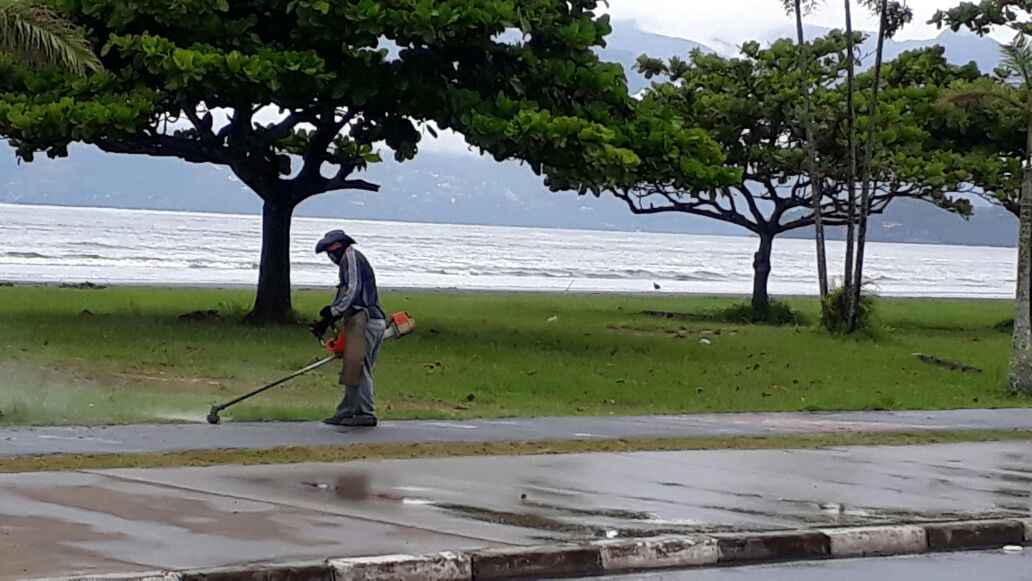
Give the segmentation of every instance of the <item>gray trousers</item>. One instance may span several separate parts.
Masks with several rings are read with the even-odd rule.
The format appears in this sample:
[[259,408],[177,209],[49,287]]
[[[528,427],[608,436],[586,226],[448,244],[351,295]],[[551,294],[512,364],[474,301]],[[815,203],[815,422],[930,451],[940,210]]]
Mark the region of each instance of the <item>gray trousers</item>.
[[[345,355],[339,383],[344,387],[344,397],[337,409],[337,415],[354,415],[358,414],[373,415],[375,411],[373,371],[386,328],[386,321],[382,319],[369,318],[367,312],[359,312],[348,323],[348,335],[349,345],[361,346],[365,353],[356,353],[357,357],[349,357]],[[361,365],[361,371],[350,369],[349,361]]]

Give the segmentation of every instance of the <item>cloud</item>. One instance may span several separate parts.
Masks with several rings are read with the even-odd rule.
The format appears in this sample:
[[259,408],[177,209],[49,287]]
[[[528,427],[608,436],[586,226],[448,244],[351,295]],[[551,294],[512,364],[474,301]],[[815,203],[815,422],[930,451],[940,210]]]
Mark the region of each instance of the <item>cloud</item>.
[[[722,0],[718,3],[695,0],[610,0],[610,12],[615,19],[635,19],[648,31],[697,40],[722,51],[737,46],[748,40],[767,40],[773,33],[791,32],[795,20],[785,13],[780,2],[776,0]],[[924,39],[936,37],[940,32],[927,22],[937,10],[951,8],[957,4],[957,0],[908,0],[915,13],[915,21],[900,33],[899,39]],[[837,0],[827,0],[819,10],[807,18],[807,24],[839,28],[844,28],[844,3]],[[876,30],[877,18],[854,3],[854,26],[859,30]],[[1000,33],[997,38],[1007,38],[1007,33]]]

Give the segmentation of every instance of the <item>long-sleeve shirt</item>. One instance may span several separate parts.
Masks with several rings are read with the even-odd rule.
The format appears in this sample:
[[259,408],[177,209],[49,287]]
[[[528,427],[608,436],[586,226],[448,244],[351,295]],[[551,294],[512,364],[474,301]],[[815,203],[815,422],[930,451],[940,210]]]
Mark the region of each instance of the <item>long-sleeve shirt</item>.
[[385,319],[385,313],[380,305],[377,286],[374,272],[369,262],[362,253],[349,246],[345,251],[340,263],[340,282],[335,300],[331,305],[332,314],[336,317],[342,317],[351,310],[367,310],[371,319]]

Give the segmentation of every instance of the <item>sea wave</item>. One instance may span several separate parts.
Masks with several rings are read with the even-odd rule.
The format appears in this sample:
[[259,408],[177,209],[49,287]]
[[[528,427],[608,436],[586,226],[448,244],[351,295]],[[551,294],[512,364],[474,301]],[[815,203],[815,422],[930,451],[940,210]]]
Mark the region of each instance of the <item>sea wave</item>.
[[[309,219],[294,222],[291,258],[293,281],[300,285],[334,285],[337,271],[324,257],[311,254],[315,243],[326,230],[343,227],[353,234],[377,271],[378,279],[385,285],[438,288],[655,292],[654,282],[665,292],[749,293],[756,240],[751,238],[425,224]],[[0,280],[51,281],[60,280],[144,284],[254,284],[261,242],[258,217],[2,205],[0,212]],[[1017,258],[1014,249],[870,244],[866,271],[881,294],[972,297],[1013,297]],[[770,287],[775,294],[815,294],[816,288],[812,241],[783,239],[776,247]],[[829,257],[845,256],[842,243],[829,242]],[[841,258],[828,265],[832,273],[842,272]],[[46,246],[40,244],[40,232],[46,232]]]

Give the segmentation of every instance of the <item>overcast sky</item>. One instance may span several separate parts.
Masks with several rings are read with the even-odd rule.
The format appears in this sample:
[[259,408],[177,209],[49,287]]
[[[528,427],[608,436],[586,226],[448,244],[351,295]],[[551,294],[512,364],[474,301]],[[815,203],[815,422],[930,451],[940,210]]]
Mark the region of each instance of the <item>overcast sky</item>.
[[[609,0],[611,12],[616,19],[635,19],[648,31],[687,38],[708,44],[719,50],[738,45],[747,40],[767,38],[770,32],[786,26],[794,26],[794,21],[786,15],[778,0]],[[960,4],[959,0],[908,0],[915,14],[914,22],[900,33],[899,39],[923,39],[938,36],[935,26],[926,24],[938,9],[945,9]],[[844,2],[840,0],[826,0],[823,7],[806,20],[811,24],[844,28]],[[877,19],[854,4],[854,25],[859,29],[876,30]]]

